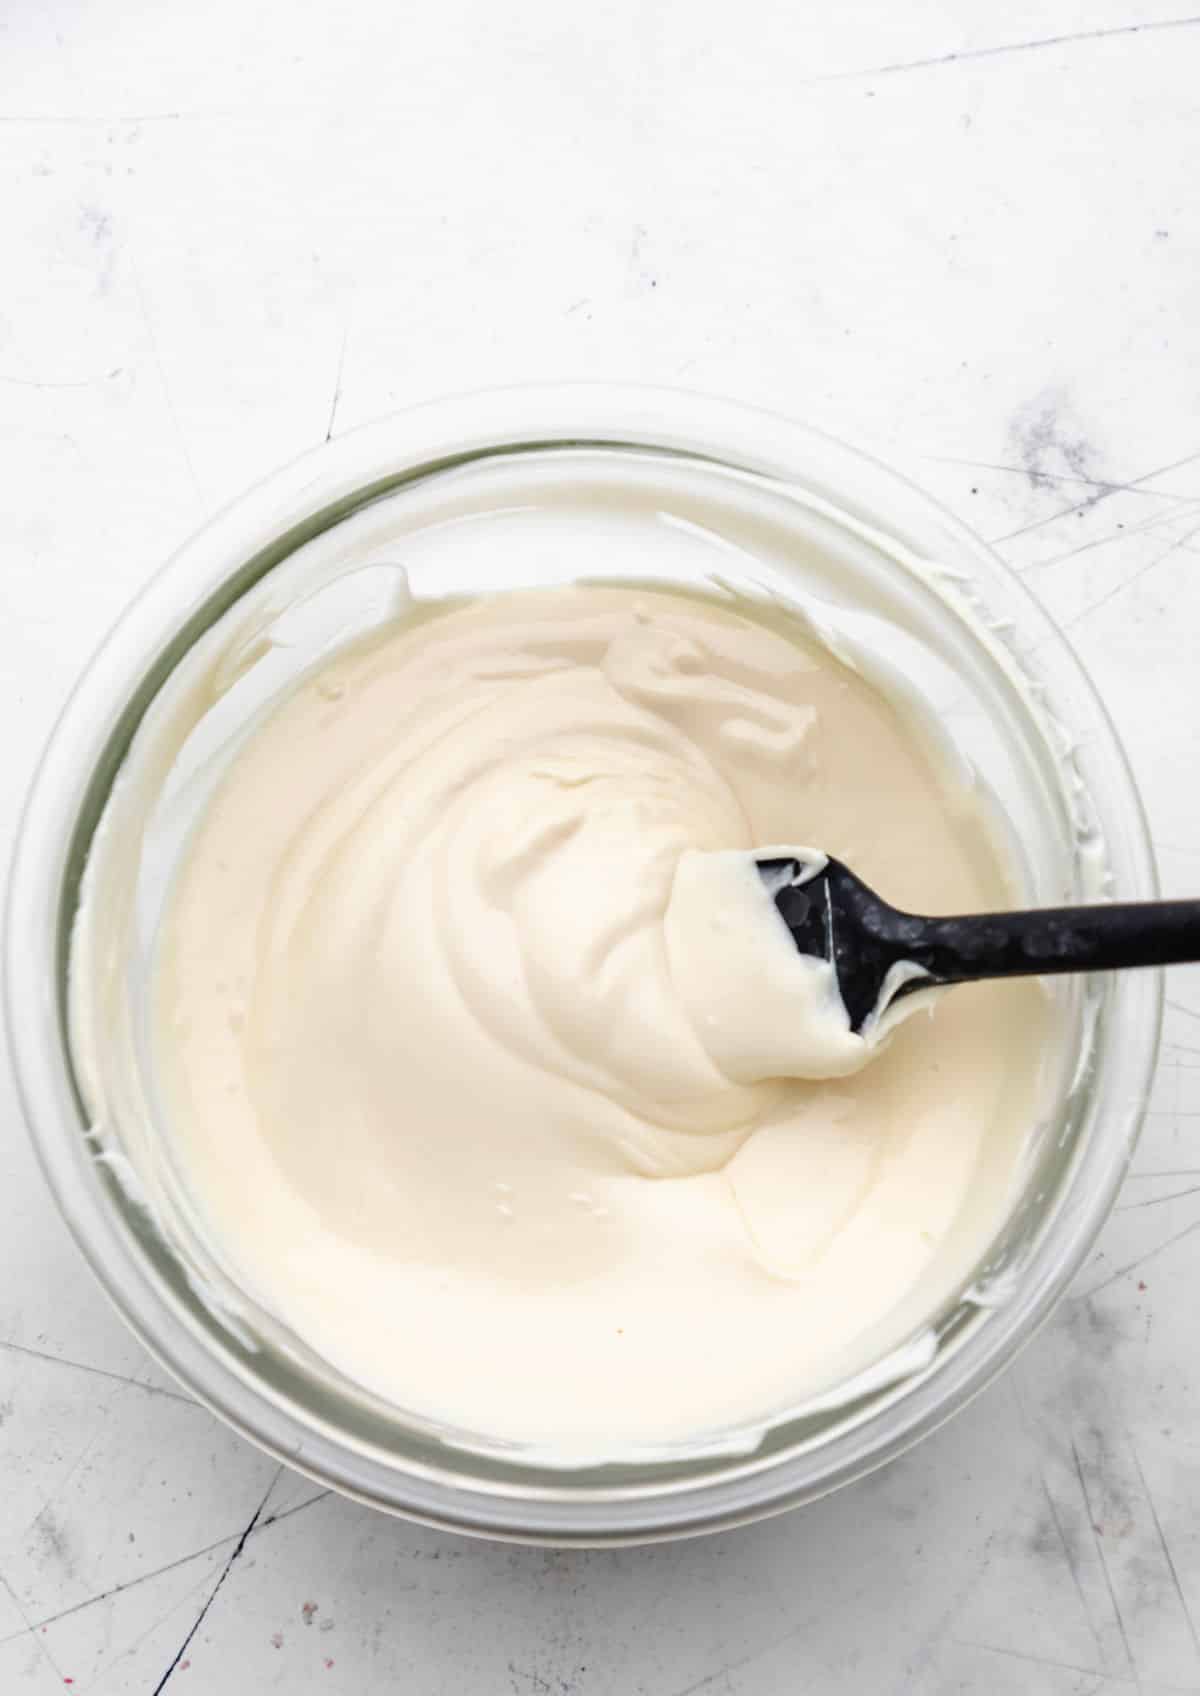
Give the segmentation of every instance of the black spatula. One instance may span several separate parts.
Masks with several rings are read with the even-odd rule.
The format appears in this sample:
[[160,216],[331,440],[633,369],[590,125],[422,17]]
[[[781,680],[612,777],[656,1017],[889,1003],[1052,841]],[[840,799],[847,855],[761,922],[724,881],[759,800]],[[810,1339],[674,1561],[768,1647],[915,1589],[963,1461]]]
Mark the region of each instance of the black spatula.
[[896,996],[923,989],[981,979],[1145,967],[1200,960],[1200,900],[1095,905],[945,917],[923,917],[894,909],[836,859],[810,862],[798,858],[762,857],[756,864],[799,950],[833,963],[852,1031],[859,1032],[878,1004],[890,971],[910,964],[917,971],[895,989]]

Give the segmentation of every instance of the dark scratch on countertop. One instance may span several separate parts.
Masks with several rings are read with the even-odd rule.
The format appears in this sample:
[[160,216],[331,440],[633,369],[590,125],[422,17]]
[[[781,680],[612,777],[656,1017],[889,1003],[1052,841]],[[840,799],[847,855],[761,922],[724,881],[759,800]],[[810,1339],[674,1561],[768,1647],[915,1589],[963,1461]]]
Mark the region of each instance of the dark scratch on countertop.
[[172,1659],[154,1688],[153,1696],[160,1696],[179,1664],[187,1649],[244,1549],[249,1538],[257,1526],[266,1504],[284,1469],[280,1462],[253,1515],[242,1532],[196,1617]]
[[[1137,482],[1124,482],[1085,476],[1074,473],[1044,471],[1039,475],[1046,484],[1077,484],[1100,491],[1105,495],[1129,493],[1148,499],[1195,505],[1197,497],[1177,491],[1142,488]],[[1013,465],[941,455],[924,455],[929,462],[1022,477],[1028,477],[1028,467],[1024,465]],[[1054,517],[1068,516],[1074,512],[1086,510],[1087,501]],[[1048,525],[1055,520],[1051,517],[1040,522]]]
[[957,1646],[1017,1660],[1046,1668],[1067,1671],[1101,1678],[1107,1682],[1107,1675],[1099,1668],[1086,1666],[1012,1648],[968,1639],[950,1637],[946,1641]]
[[99,1377],[112,1382],[134,1388],[148,1395],[174,1400],[200,1411],[204,1411],[197,1401],[181,1392],[149,1384],[141,1380],[33,1348],[10,1340],[0,1339],[0,1350]]
[[[1056,554],[1034,561],[1019,570],[1019,575],[1024,576],[1064,563],[1092,550],[1110,545],[1118,540],[1125,541],[1132,537],[1162,529],[1183,519],[1189,522],[1200,506],[1200,498],[1187,498],[1165,513],[1161,511],[1135,525],[1120,524],[1104,533]],[[1181,538],[1174,538],[1166,552],[1170,552],[1180,546],[1185,546],[1196,533],[1194,529]],[[1075,512],[1082,514],[1083,508],[1074,508]],[[1157,559],[1146,568],[1152,568]]]
[[1200,1220],[1196,1220],[1183,1229],[1171,1236],[1131,1262],[1115,1270],[1090,1290],[1073,1299],[1079,1301],[1089,1301],[1102,1291],[1186,1238],[1200,1230]]
[[1122,1213],[1165,1204],[1169,1202],[1175,1201],[1194,1195],[1200,1194],[1200,1184],[1178,1191],[1174,1191],[1166,1195],[1149,1198],[1145,1200],[1121,1205],[1114,1209],[1114,1213]]
[[[89,1609],[224,1547],[238,1537],[239,1533],[232,1533],[94,1595],[49,1615],[27,1622],[26,1626],[0,1639],[0,1647],[28,1633],[40,1632],[49,1626]],[[259,1519],[253,1525],[252,1536],[256,1538],[269,1528],[293,1517],[330,1496],[330,1489],[322,1489],[301,1502],[279,1512]],[[323,1622],[320,1629],[331,1628],[332,1622]]]
[[1189,544],[1195,536],[1200,535],[1200,524],[1183,536],[1175,540],[1146,564],[1099,599],[1062,624],[1061,629],[1064,633],[1074,630],[1082,623],[1155,570],[1171,557]]
[[1182,18],[1114,26],[979,48],[968,48],[955,52],[914,60],[894,62],[875,67],[832,73],[801,80],[796,86],[802,87],[889,75],[1041,50],[1083,42],[1193,27],[1200,23],[1200,15]]
[[1172,1583],[1174,1591],[1186,1622],[1198,1662],[1200,1664],[1200,1638],[1179,1577],[1174,1558],[1167,1543],[1156,1504],[1147,1482],[1140,1458],[1131,1436],[1127,1432],[1127,1439],[1153,1524]]
[[[1181,458],[1150,470],[1135,479],[1116,484],[1113,489],[1100,491],[1097,495],[1048,515],[1007,533],[990,538],[992,545],[1005,543],[1047,527],[1063,518],[1098,504],[1112,494],[1143,491],[1144,485],[1193,463],[1200,458],[1200,451],[1194,451]],[[1179,498],[1171,494],[1172,499]]]
[[1139,1685],[1140,1680],[1123,1616],[1120,1609],[1102,1541],[1102,1534],[1096,1524],[1077,1445],[1072,1437],[1070,1444],[1071,1453],[1084,1507],[1084,1517],[1092,1527],[1095,1541],[1094,1546],[1104,1577],[1115,1621],[1118,1627],[1131,1675]]
[[335,377],[335,382],[324,440],[329,443],[333,433],[337,410],[341,399],[343,371],[349,331],[348,325],[343,327],[343,331]]
[[1039,1466],[1039,1476],[1053,1526],[1070,1574],[1082,1615],[1091,1633],[1098,1654],[1103,1655],[1102,1646],[1083,1586],[1079,1562],[1079,1551],[1073,1539],[1068,1537],[1058,1506],[1049,1487],[1043,1468]]

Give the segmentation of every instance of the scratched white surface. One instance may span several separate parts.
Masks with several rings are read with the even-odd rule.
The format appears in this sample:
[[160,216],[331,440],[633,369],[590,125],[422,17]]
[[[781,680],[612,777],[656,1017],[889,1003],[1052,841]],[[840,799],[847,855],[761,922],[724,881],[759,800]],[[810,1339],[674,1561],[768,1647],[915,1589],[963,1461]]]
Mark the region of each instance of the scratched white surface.
[[[203,7],[9,0],[0,29],[0,857],[45,731],[100,632],[170,549],[220,504],[281,461],[379,413],[446,390],[544,376],[620,376],[706,388],[804,415],[892,460],[993,539],[1069,628],[1121,728],[1146,796],[1168,893],[1200,893],[1200,196],[1200,25],[1183,0],[857,0],[818,9],[762,0],[608,0],[602,5],[207,0]],[[292,1476],[224,1430],[152,1367],[94,1288],[42,1188],[0,1059],[0,1693],[404,1692],[533,1696],[829,1696],[1200,1692],[1200,971],[1174,973],[1161,1073],[1133,1173],[1092,1258],[1052,1323],[1002,1380],[911,1456],[827,1502],[756,1528],[659,1550],[556,1554],[474,1544],[389,1521]]]

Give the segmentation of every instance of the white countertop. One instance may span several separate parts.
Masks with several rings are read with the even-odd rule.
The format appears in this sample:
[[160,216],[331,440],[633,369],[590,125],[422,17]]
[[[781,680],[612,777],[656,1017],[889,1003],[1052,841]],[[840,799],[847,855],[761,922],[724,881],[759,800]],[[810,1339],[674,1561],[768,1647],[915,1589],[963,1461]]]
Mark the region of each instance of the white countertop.
[[[932,0],[806,8],[763,0],[614,0],[601,6],[210,1],[204,6],[10,4],[0,19],[0,858],[51,718],[101,632],[167,553],[220,504],[278,463],[365,419],[442,391],[541,377],[625,377],[705,388],[805,416],[891,460],[993,539],[1066,624],[1118,722],[1147,800],[1168,893],[1200,893],[1200,144],[1200,24],[1178,0]],[[54,1212],[27,1145],[6,1061],[0,1062],[0,1684],[2,1695],[289,1692],[550,1696],[1126,1695],[1200,1690],[1200,969],[1174,972],[1159,1081],[1133,1172],[1094,1254],[1052,1322],[999,1383],[907,1458],[831,1500],[760,1526],[667,1548],[587,1554],[486,1546],[390,1521],[280,1470],[168,1383],[109,1310]]]

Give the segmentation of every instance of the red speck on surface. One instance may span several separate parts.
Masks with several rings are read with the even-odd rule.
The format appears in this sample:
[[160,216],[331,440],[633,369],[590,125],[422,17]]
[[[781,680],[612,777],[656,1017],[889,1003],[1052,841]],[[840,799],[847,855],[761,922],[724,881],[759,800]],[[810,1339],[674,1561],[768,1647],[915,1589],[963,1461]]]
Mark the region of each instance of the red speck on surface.
[[314,1617],[318,1610],[318,1604],[312,1600],[303,1602],[301,1609],[301,1614],[304,1621],[305,1625],[311,1626]]
[[1147,1284],[1143,1281],[1139,1281],[1137,1288],[1141,1292],[1145,1292],[1147,1289]]
[[272,1646],[277,1650],[282,1648],[283,1642],[283,1636],[281,1632],[275,1632],[271,1638]]
[[327,1670],[332,1669],[335,1664],[333,1658],[326,1657],[324,1660],[324,1665]]
[[190,1659],[184,1660],[180,1663],[179,1671],[186,1671],[190,1666]]

